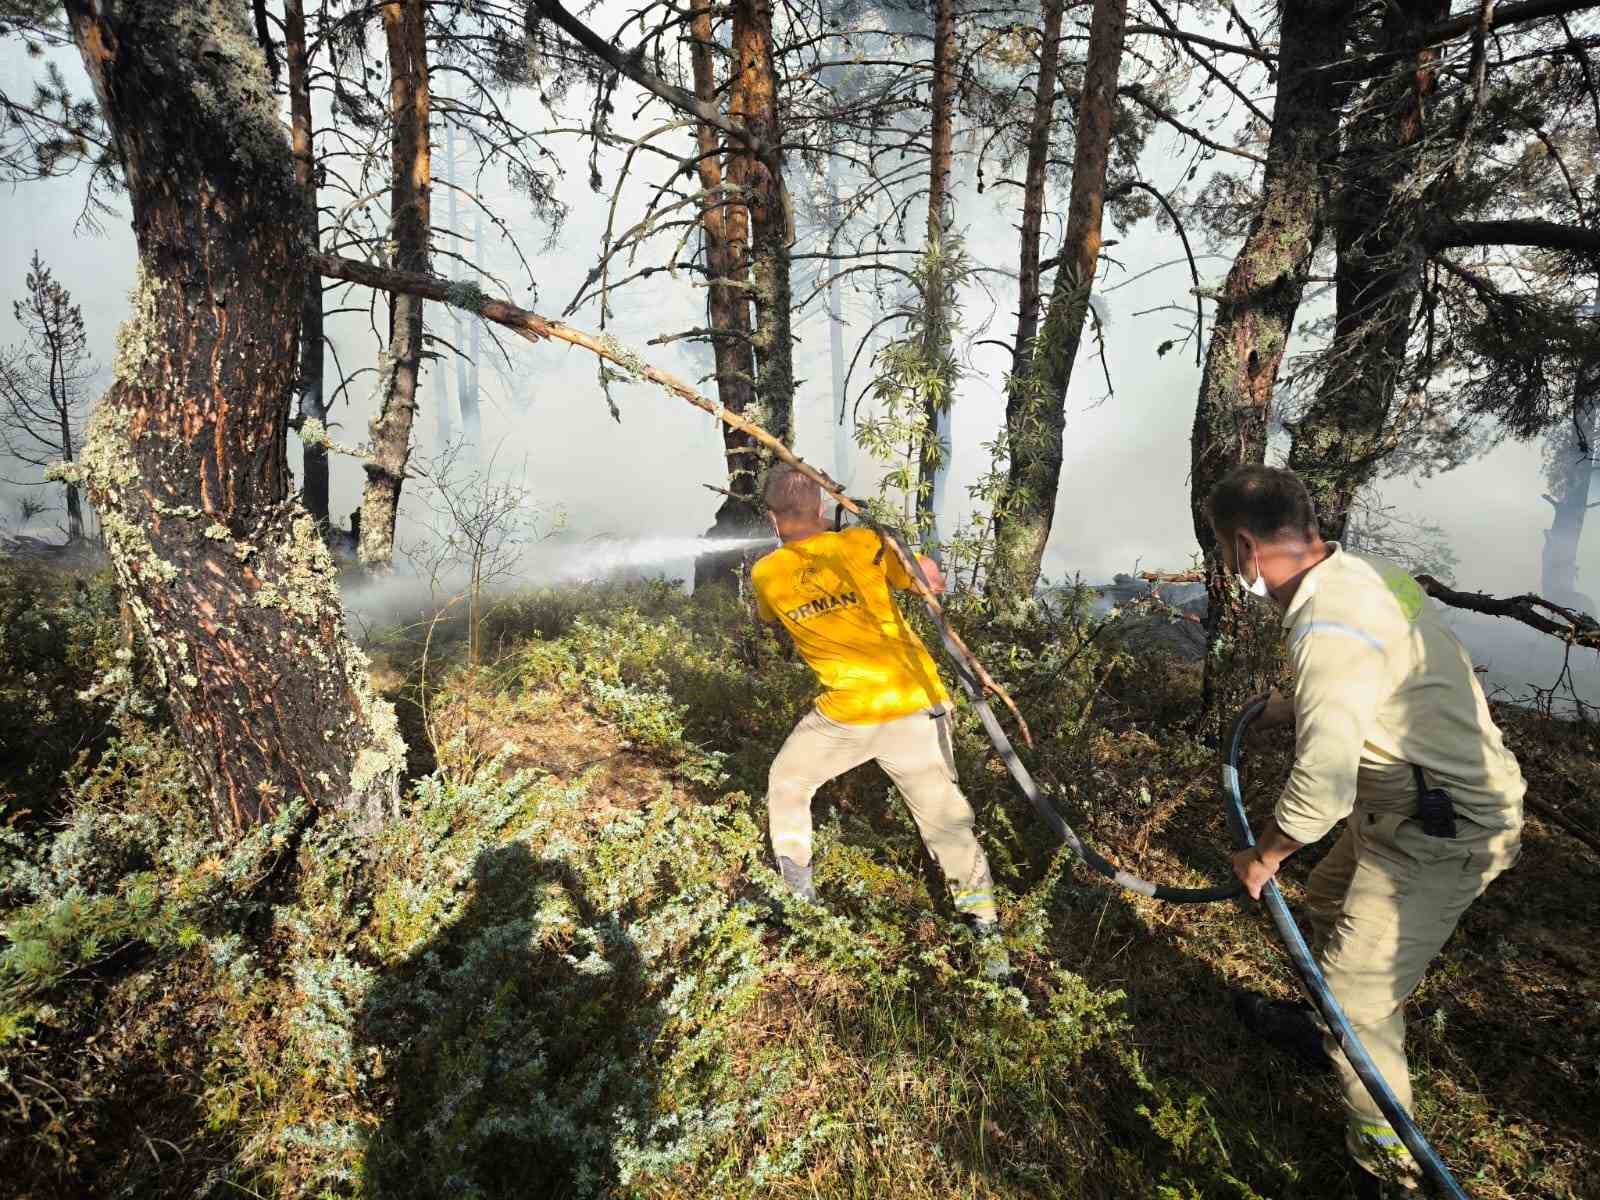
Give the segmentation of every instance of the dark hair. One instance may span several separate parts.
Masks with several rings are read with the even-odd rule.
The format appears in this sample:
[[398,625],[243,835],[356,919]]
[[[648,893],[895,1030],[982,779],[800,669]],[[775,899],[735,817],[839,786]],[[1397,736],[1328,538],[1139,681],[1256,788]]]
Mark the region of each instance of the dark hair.
[[1311,498],[1300,478],[1292,471],[1247,463],[1233,469],[1214,485],[1206,501],[1206,510],[1218,533],[1225,538],[1242,529],[1264,540],[1286,533],[1301,534],[1317,528],[1317,519]]
[[815,482],[793,466],[781,463],[773,466],[767,476],[763,490],[763,500],[770,513],[781,518],[801,518],[817,515],[821,506],[821,490]]

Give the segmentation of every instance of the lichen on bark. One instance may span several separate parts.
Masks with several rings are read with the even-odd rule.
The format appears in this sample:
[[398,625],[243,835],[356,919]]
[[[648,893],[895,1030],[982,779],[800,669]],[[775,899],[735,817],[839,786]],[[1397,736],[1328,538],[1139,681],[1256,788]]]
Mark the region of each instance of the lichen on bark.
[[113,370],[115,378],[131,387],[153,387],[156,380],[154,373],[159,366],[163,336],[158,321],[158,301],[165,283],[141,258],[137,266],[135,286],[129,294],[132,312],[116,331]]

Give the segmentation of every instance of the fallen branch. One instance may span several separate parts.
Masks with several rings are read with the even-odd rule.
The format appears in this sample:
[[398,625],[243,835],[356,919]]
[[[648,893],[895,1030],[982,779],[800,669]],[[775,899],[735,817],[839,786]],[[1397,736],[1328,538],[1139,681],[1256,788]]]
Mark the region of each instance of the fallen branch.
[[1508,617],[1575,646],[1600,650],[1600,623],[1580,611],[1560,606],[1532,593],[1500,599],[1483,593],[1466,593],[1451,588],[1429,575],[1416,575],[1416,580],[1427,594],[1449,606],[1497,617]]
[[1181,572],[1170,573],[1154,572],[1140,572],[1137,577],[1147,582],[1154,583],[1202,583],[1206,582],[1205,572],[1198,570],[1189,570]]
[[1600,838],[1574,821],[1558,808],[1534,796],[1524,796],[1524,804],[1541,818],[1559,827],[1575,838],[1582,842],[1597,855],[1600,855]]
[[[863,508],[844,494],[844,488],[825,473],[801,460],[789,447],[760,426],[714,402],[674,376],[644,362],[639,355],[606,333],[598,336],[546,318],[467,286],[424,273],[400,271],[334,255],[311,254],[309,264],[322,275],[384,291],[413,295],[461,308],[505,327],[535,343],[549,338],[583,348],[635,378],[651,382],[711,415],[769,450],[775,457],[800,471],[855,517],[868,517]],[[1006,690],[990,676],[953,628],[949,638],[962,657],[963,664],[982,685],[1004,703],[1015,718],[1025,744],[1034,746],[1027,724]],[[885,539],[931,611],[943,622],[943,609],[936,596],[920,582],[918,567],[896,538]]]

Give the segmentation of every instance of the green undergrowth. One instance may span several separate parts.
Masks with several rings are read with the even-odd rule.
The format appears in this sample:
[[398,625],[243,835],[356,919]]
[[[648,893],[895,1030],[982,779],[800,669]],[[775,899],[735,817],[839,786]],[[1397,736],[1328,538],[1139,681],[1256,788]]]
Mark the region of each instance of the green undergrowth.
[[[137,657],[119,656],[114,607],[92,590],[75,627],[92,739],[48,767],[54,778],[0,834],[0,1193],[23,1196],[722,1197],[1323,1197],[1347,1195],[1336,1097],[1328,1081],[1300,1078],[1240,1035],[1226,1006],[1229,986],[1292,992],[1292,979],[1266,923],[1240,907],[1167,908],[1108,889],[1060,854],[989,752],[969,705],[956,718],[957,761],[999,883],[1013,985],[976,978],[971,945],[887,780],[870,764],[823,789],[817,799],[819,908],[786,900],[769,863],[762,799],[768,763],[813,695],[810,673],[735,595],[689,599],[666,587],[633,585],[506,598],[488,617],[493,664],[469,670],[451,637],[396,632],[375,649],[425,763],[396,819],[367,836],[332,813],[298,814],[226,844],[207,828],[181,751],[143,692]],[[1524,865],[1477,906],[1412,1008],[1420,1116],[1478,1197],[1588,1196],[1600,1168],[1592,937],[1600,868],[1569,836],[1534,828]],[[1195,884],[1225,870],[1214,755],[1181,727],[1199,681],[1179,663],[1115,657],[1071,597],[1022,626],[992,627],[979,609],[954,605],[968,639],[1028,715],[1037,747],[1024,757],[1073,825],[1139,873]],[[1507,723],[1537,789],[1580,807],[1599,785],[1593,731],[1528,719]],[[1248,768],[1251,793],[1268,794],[1287,763],[1282,743],[1263,743]],[[25,603],[4,627],[29,628]]]

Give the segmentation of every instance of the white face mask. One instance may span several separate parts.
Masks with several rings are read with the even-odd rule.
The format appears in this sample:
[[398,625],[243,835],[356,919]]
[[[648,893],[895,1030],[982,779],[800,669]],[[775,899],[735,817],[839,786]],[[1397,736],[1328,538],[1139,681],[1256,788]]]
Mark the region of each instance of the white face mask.
[[[1269,598],[1270,593],[1263,576],[1259,573],[1259,562],[1257,562],[1258,573],[1256,578],[1253,582],[1246,579],[1241,571],[1236,570],[1236,579],[1240,588],[1248,595],[1264,599]],[[1242,555],[1238,554],[1238,548],[1236,544],[1236,562],[1242,564]]]

